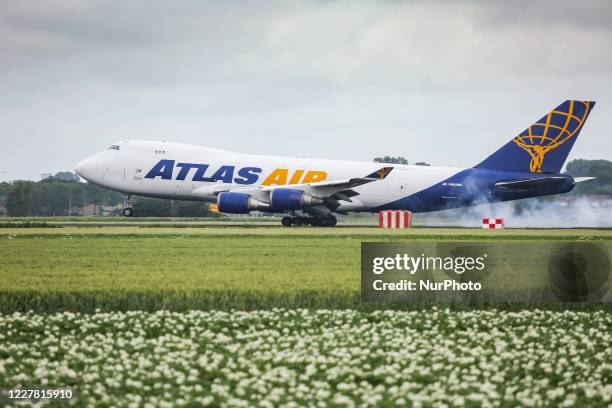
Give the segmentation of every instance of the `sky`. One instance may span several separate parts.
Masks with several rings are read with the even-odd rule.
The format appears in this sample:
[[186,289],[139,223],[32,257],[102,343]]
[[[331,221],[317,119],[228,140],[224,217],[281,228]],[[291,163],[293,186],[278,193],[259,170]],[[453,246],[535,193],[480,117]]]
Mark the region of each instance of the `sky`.
[[534,1],[526,2],[450,1],[214,1],[190,0],[178,2],[153,0],[117,1],[48,0],[43,2],[4,0],[0,4],[0,181],[23,179],[39,180],[41,174],[73,169],[76,163],[120,140],[161,140],[188,143],[247,153],[369,161],[380,155],[402,155],[411,163],[425,161],[434,165],[473,166],[567,98],[598,101],[568,159],[612,159],[612,1]]

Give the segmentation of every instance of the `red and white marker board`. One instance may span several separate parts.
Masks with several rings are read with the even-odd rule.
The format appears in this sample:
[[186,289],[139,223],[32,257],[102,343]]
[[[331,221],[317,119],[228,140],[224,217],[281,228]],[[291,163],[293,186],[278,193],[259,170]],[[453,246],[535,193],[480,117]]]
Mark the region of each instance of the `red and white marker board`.
[[483,218],[482,224],[482,228],[485,229],[503,229],[504,225],[503,218]]
[[411,224],[412,217],[412,213],[410,211],[402,210],[385,210],[379,212],[379,227],[384,228],[410,228]]

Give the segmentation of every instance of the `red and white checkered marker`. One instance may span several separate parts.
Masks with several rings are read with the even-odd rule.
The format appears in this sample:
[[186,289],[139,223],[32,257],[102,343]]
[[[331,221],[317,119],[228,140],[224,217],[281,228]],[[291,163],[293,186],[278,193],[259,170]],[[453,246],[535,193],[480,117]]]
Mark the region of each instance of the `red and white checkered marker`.
[[503,218],[483,218],[482,224],[482,228],[485,229],[503,229],[504,225]]
[[379,227],[384,228],[410,228],[411,224],[412,217],[412,213],[410,211],[402,210],[385,210],[379,212]]

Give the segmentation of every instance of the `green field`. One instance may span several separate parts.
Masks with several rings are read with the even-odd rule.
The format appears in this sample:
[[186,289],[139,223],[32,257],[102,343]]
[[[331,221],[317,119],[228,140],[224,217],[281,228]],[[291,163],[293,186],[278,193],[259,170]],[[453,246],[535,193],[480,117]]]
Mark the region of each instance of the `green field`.
[[360,245],[362,241],[462,241],[467,242],[612,241],[611,230],[502,230],[415,228],[406,231],[347,226],[335,228],[287,228],[238,222],[234,225],[172,225],[176,221],[152,220],[143,223],[99,226],[88,220],[80,226],[59,222],[36,229],[33,224],[0,229],[0,386],[31,387],[54,384],[74,389],[76,406],[323,406],[608,406],[612,400],[610,360],[611,310],[609,304],[453,304],[443,307],[429,303],[367,304],[360,303]]
[[587,241],[612,240],[612,232],[608,230],[501,230],[417,228],[406,231],[359,227],[349,227],[328,229],[239,226],[223,227],[177,228],[160,227],[154,228],[128,226],[123,227],[5,228],[0,229],[0,310],[6,312],[31,309],[43,311],[65,310],[92,311],[97,308],[112,310],[129,310],[237,308],[252,309],[275,307],[355,307],[359,305],[360,263],[360,242],[367,241],[454,240],[576,240]]

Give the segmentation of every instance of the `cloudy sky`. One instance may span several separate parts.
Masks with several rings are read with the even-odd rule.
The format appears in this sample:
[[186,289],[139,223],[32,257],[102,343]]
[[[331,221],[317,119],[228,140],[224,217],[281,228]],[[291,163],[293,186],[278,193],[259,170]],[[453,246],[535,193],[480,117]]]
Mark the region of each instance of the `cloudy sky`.
[[0,172],[0,180],[39,179],[41,173],[72,169],[75,163],[119,140],[137,139],[178,141],[243,152],[364,160],[386,154],[401,154],[412,162],[424,160],[435,165],[473,166],[566,98],[589,99],[598,102],[569,158],[612,159],[612,3],[608,1],[493,2],[311,1],[110,1],[52,0],[37,2],[5,0],[0,3]]

